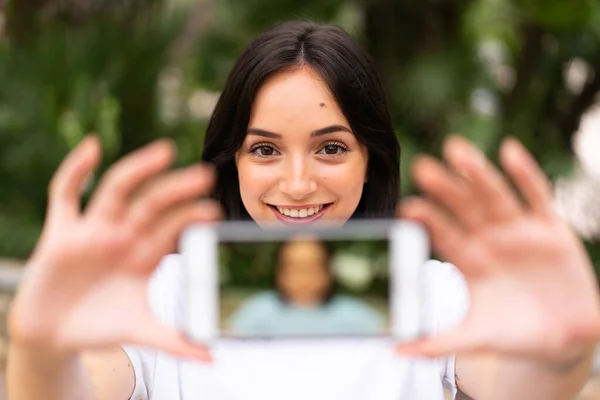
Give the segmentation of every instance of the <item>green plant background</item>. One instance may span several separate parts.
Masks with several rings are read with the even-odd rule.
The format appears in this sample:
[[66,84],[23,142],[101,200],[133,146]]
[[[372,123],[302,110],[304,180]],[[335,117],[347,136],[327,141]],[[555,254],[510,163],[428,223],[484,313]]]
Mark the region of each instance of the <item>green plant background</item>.
[[[0,40],[0,256],[23,259],[29,256],[38,236],[45,212],[47,184],[61,159],[87,132],[96,131],[101,136],[105,152],[103,165],[89,189],[93,188],[102,172],[119,157],[159,137],[171,137],[178,143],[180,166],[198,161],[209,112],[196,110],[218,93],[238,53],[254,36],[275,23],[289,18],[306,18],[343,25],[372,54],[381,73],[391,105],[394,123],[402,148],[401,176],[403,196],[415,193],[410,178],[410,162],[419,151],[439,155],[441,144],[447,133],[463,133],[495,160],[500,140],[510,133],[524,142],[552,178],[569,174],[575,164],[570,142],[583,112],[593,103],[600,88],[600,2],[593,0],[304,0],[141,0],[96,2],[91,0],[4,0],[3,31]],[[579,89],[569,89],[564,78],[565,67],[574,60],[584,62],[592,72]],[[595,243],[587,243],[596,264],[600,259],[600,250]]]

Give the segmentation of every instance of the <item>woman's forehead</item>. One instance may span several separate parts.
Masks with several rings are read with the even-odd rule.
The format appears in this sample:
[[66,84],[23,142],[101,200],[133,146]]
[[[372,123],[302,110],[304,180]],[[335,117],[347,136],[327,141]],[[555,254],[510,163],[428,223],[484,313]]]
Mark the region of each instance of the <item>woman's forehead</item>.
[[317,74],[308,67],[280,73],[268,79],[262,86],[255,97],[249,127],[264,129],[278,133],[284,133],[295,127],[304,131],[309,132],[328,125],[337,124],[348,126],[348,123],[342,111],[327,86]]

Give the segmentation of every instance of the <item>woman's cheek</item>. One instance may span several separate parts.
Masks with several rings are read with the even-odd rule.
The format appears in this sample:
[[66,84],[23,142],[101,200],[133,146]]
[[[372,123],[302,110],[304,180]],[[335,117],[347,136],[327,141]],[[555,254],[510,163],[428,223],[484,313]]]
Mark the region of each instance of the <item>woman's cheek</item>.
[[254,221],[273,219],[274,217],[270,209],[267,208],[263,202],[271,197],[277,187],[278,177],[277,171],[271,166],[251,164],[249,165],[239,165],[243,168],[238,168],[238,173],[240,185],[240,195],[245,208]]
[[365,167],[358,162],[352,163],[348,162],[335,165],[328,166],[321,175],[321,183],[329,188],[330,190],[339,194],[350,195],[356,192],[360,197],[365,180]]

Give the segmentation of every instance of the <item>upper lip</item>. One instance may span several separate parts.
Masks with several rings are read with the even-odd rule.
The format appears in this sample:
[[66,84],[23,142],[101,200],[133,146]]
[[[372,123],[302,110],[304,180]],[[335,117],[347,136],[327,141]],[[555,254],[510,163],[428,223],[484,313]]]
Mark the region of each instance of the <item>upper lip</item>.
[[294,209],[298,210],[312,208],[321,206],[325,206],[332,203],[318,203],[320,204],[300,205],[301,206],[295,205],[280,205],[268,204],[270,205],[277,208],[281,208],[293,210]]

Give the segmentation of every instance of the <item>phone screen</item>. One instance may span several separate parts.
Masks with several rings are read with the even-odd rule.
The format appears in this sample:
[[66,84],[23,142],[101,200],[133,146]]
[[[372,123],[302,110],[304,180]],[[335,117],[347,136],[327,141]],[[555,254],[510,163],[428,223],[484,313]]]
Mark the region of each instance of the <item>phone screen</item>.
[[234,241],[221,240],[218,245],[219,317],[220,337],[243,338],[378,336],[390,335],[390,263],[388,239],[381,238],[350,240],[335,240],[315,237],[290,237],[284,240]]
[[421,335],[420,279],[419,272],[429,255],[428,237],[422,226],[406,221],[358,221],[349,221],[342,227],[323,225],[307,227],[261,227],[249,222],[223,222],[216,225],[196,225],[186,230],[180,245],[187,273],[187,331],[190,338],[200,343],[212,343],[221,339],[253,339],[345,337],[391,337],[397,340],[413,340]]

